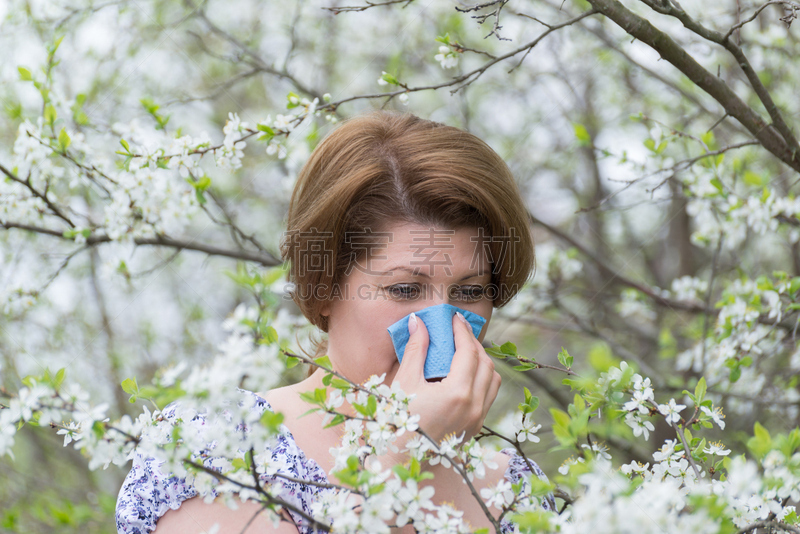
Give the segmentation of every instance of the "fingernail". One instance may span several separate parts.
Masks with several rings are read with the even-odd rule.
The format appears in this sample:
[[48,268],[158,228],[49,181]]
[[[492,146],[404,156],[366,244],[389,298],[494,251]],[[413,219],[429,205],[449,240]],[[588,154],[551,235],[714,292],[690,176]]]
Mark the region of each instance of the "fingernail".
[[461,312],[456,311],[456,314],[461,321],[466,325],[468,325],[468,323],[464,316],[460,313]]
[[409,334],[414,334],[418,327],[416,314],[412,312],[409,317],[408,326]]

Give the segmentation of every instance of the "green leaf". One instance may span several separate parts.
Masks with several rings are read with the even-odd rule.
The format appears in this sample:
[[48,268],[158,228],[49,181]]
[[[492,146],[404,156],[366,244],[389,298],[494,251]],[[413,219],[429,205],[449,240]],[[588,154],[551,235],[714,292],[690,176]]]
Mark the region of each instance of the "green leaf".
[[125,393],[132,394],[138,394],[139,388],[135,378],[129,378],[124,380],[121,384],[122,388]]
[[71,142],[71,139],[63,126],[58,136],[58,143],[61,148],[62,152],[65,152]]
[[130,154],[131,153],[129,144],[128,143],[125,139],[120,139],[120,144],[122,145],[126,152],[126,154]]
[[450,44],[450,38],[449,33],[446,33],[442,36],[436,36],[435,41],[448,45]]
[[264,330],[263,334],[263,338],[266,344],[272,344],[278,341],[279,337],[276,329],[271,326],[267,326]]
[[32,81],[33,79],[30,71],[27,69],[23,67],[18,67],[18,71],[20,76],[21,81]]
[[559,362],[567,369],[571,369],[572,363],[573,363],[573,359],[569,354],[566,349],[562,346],[561,351],[559,352],[557,357]]
[[314,359],[314,362],[319,366],[327,370],[332,370],[332,365],[328,355],[324,355],[324,356]]
[[760,458],[767,454],[772,447],[772,439],[768,431],[757,421],[754,426],[754,436],[747,441],[747,446],[756,456]]
[[44,110],[44,118],[45,122],[46,122],[52,126],[57,119],[57,114],[56,110],[52,104],[47,104]]
[[700,404],[704,400],[707,390],[707,385],[704,377],[701,377],[696,386],[694,395],[695,399],[694,399],[696,404]]
[[387,73],[383,73],[381,77],[381,79],[390,84],[395,85],[399,85],[399,81],[398,80],[394,75]]
[[734,383],[738,381],[741,376],[741,366],[737,365],[731,369],[730,375],[729,379],[731,383]]
[[517,406],[525,414],[534,412],[538,407],[540,402],[538,397],[532,395],[528,388],[524,388],[525,401]]
[[345,422],[345,417],[341,414],[336,414],[331,421],[326,425],[322,428],[328,428],[336,426],[341,424]]
[[500,346],[500,351],[504,354],[511,356],[517,356],[517,348],[515,344],[509,341],[505,343]]
[[716,146],[716,142],[714,134],[712,131],[708,131],[701,136],[701,141],[711,150],[715,150]]
[[759,187],[765,185],[765,182],[761,176],[751,171],[746,171],[743,177],[743,181],[747,184],[752,186]]
[[591,146],[591,137],[586,127],[581,124],[577,123],[573,123],[573,128],[575,136],[578,141],[579,146]]
[[258,130],[265,133],[270,137],[268,138],[274,137],[275,133],[273,129],[270,127],[266,125],[261,124],[257,124],[257,130]]
[[53,385],[56,390],[60,387],[63,382],[65,378],[66,370],[65,368],[60,368],[57,372],[53,382]]

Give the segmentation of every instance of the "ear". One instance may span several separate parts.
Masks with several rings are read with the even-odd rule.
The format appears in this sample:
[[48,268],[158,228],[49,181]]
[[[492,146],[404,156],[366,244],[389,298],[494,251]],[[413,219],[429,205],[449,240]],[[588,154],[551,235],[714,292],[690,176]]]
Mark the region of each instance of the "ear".
[[330,315],[330,302],[328,301],[323,304],[323,305],[320,310],[320,315],[327,317]]

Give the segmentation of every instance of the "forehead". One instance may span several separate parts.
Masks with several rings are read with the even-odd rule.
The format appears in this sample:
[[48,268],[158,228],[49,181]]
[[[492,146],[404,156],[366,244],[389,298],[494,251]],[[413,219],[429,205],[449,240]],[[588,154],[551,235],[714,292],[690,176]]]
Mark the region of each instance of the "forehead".
[[469,268],[488,269],[490,262],[484,253],[483,244],[484,240],[483,233],[480,228],[463,228],[457,229],[413,223],[397,223],[388,226],[376,234],[370,257],[374,267],[379,268],[387,266],[405,266],[418,267],[423,271],[437,265],[449,265],[465,269]]

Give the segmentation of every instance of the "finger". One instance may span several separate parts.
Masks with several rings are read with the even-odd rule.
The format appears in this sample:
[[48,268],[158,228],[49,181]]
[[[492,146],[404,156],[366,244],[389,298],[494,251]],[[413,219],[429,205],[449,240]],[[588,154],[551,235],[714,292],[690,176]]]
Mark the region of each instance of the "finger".
[[484,404],[483,408],[485,417],[497,396],[500,387],[502,382],[502,379],[499,373],[493,371],[492,378],[489,389],[485,398],[484,399]]
[[479,402],[482,408],[485,404],[485,398],[490,393],[495,373],[493,362],[485,356],[479,357],[472,386],[475,398]]
[[475,337],[470,326],[463,320],[458,317],[459,313],[453,314],[453,328],[455,347],[455,353],[452,360],[450,376],[452,375],[455,380],[460,381],[465,380],[468,384],[472,383],[477,369],[478,361],[478,352],[474,343]]
[[495,368],[495,363],[493,357],[489,356],[485,349],[481,343],[477,338],[474,338],[474,341],[479,358],[479,360],[487,363],[493,371]]
[[[401,373],[404,377],[413,377],[413,379],[418,379],[422,377],[424,372],[424,368],[429,342],[429,335],[426,327],[422,319],[412,312],[409,318],[409,328],[410,336],[405,348],[403,356],[398,373],[398,377]],[[413,327],[416,322],[416,328]]]

